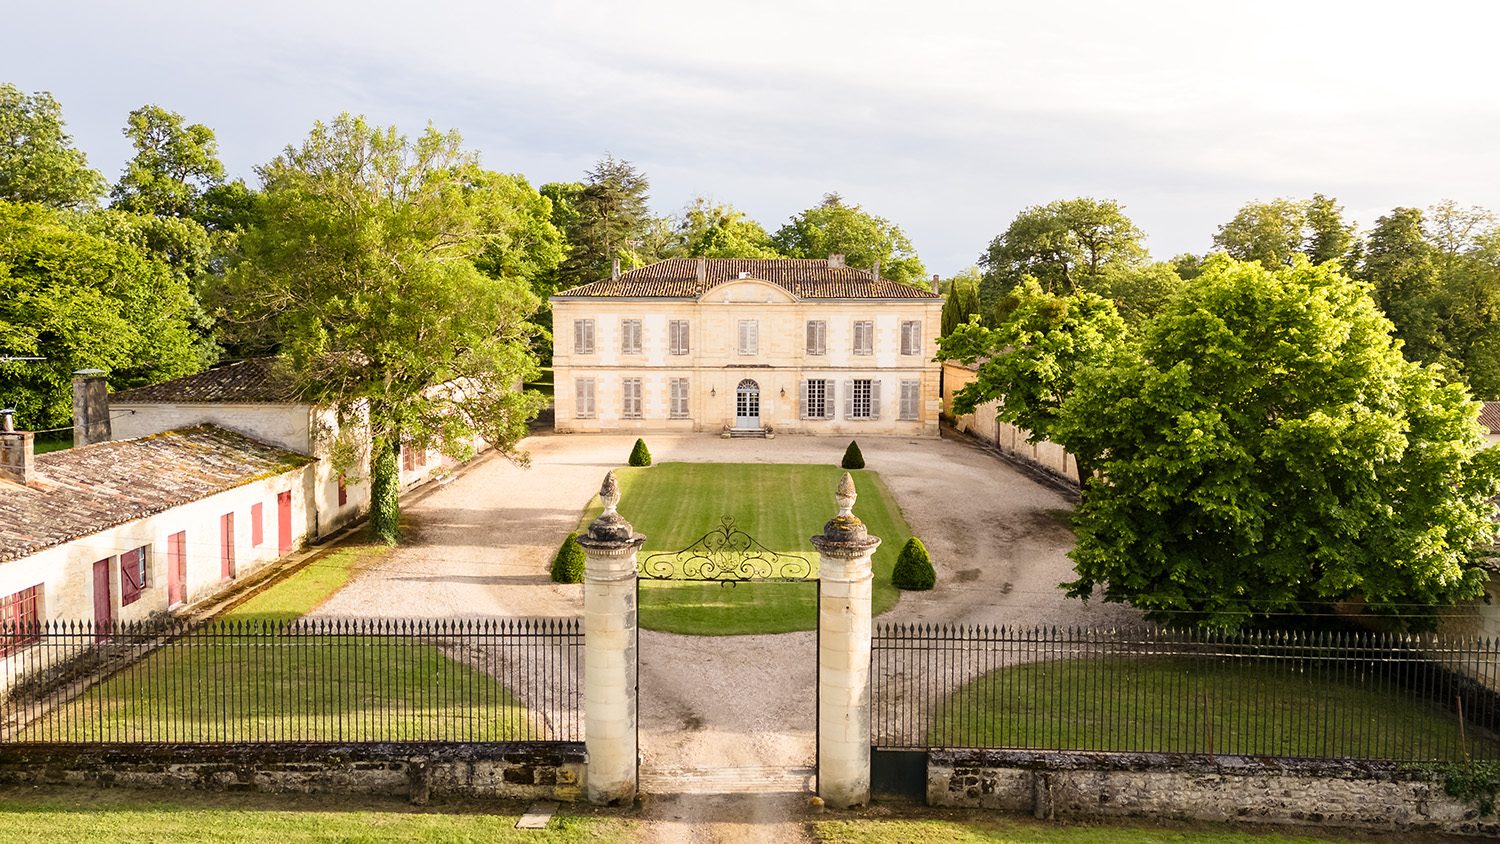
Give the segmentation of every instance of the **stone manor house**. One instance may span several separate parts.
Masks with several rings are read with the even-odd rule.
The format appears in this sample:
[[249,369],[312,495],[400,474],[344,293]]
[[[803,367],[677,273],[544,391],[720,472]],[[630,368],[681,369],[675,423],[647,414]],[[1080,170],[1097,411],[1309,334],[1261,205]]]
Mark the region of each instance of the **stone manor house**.
[[669,259],[553,295],[556,431],[567,432],[670,430],[762,433],[938,435],[940,365],[934,361],[943,300],[932,290],[880,278],[878,265],[870,271],[847,266],[841,255],[825,259]]

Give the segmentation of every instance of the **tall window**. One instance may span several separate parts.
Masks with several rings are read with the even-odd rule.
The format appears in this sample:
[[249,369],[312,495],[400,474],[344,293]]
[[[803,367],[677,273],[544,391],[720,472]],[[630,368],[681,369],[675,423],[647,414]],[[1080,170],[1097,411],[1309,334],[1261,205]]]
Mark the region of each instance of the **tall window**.
[[121,592],[121,605],[125,606],[137,601],[147,585],[147,547],[141,547],[124,553],[119,556]]
[[901,326],[901,355],[917,355],[922,353],[921,321],[902,321]]
[[826,322],[821,320],[806,322],[806,355],[826,355]]
[[866,320],[854,321],[853,328],[853,353],[857,355],[873,355],[873,344],[874,336],[873,321]]
[[900,398],[899,419],[913,421],[919,419],[920,403],[920,380],[901,380],[900,385]]
[[622,414],[623,418],[632,419],[642,418],[641,379],[637,378],[628,378],[623,380],[623,387],[622,391],[623,399]]
[[738,324],[738,350],[740,355],[758,355],[758,320],[741,320]]
[[642,336],[641,319],[621,320],[621,353],[626,354],[640,354],[642,349]]
[[832,380],[804,380],[801,419],[830,419],[834,417],[833,409],[835,405],[835,386]]
[[586,419],[595,417],[595,380],[591,378],[580,378],[575,380],[575,418]]
[[669,324],[669,332],[670,354],[675,355],[689,355],[689,323],[685,320],[672,320]]
[[670,418],[683,419],[689,418],[690,414],[689,407],[689,378],[672,378],[670,384]]
[[43,587],[39,584],[0,598],[0,659],[40,641],[40,598]]
[[845,415],[848,420],[875,420],[879,418],[880,402],[880,381],[873,379],[854,379],[846,383]]
[[592,354],[595,350],[595,324],[593,319],[579,319],[574,321],[574,354]]

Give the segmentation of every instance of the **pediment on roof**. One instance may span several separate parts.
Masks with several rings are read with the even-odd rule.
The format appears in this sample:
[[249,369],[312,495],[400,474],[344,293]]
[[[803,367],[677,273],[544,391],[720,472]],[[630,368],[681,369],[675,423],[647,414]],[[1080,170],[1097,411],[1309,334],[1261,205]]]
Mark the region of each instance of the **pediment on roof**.
[[744,278],[726,281],[707,290],[699,297],[699,301],[705,303],[741,303],[756,304],[785,303],[798,301],[797,297],[781,285],[763,279],[751,278]]

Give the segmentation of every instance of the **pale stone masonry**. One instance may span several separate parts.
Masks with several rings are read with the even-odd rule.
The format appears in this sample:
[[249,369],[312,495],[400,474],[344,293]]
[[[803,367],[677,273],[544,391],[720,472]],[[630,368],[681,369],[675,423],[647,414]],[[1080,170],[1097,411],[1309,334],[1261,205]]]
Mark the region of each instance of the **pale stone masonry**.
[[835,808],[862,806],[869,802],[871,753],[870,666],[873,569],[872,556],[880,543],[852,512],[857,495],[852,477],[845,471],[836,492],[839,513],[827,523],[822,534],[810,538],[819,555],[820,573],[819,608],[819,643],[818,782],[819,796]]
[[936,340],[940,330],[942,298],[928,289],[879,278],[878,271],[845,266],[840,255],[824,259],[671,259],[561,292],[553,297],[556,428],[559,432],[666,430],[718,432],[728,427],[777,433],[937,435],[940,404]]
[[584,644],[585,652],[584,721],[587,758],[586,794],[591,803],[622,806],[635,800],[637,785],[637,740],[636,717],[637,553],[645,540],[616,510],[621,492],[612,471],[607,474],[599,493],[605,509],[578,541],[586,554],[584,585]]

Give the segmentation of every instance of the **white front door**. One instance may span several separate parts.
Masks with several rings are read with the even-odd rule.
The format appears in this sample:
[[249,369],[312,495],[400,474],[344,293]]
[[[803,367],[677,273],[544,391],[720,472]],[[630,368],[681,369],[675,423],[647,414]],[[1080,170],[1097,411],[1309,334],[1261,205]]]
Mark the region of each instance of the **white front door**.
[[760,393],[758,384],[754,380],[746,379],[739,383],[736,392],[736,418],[735,427],[740,428],[760,428]]

